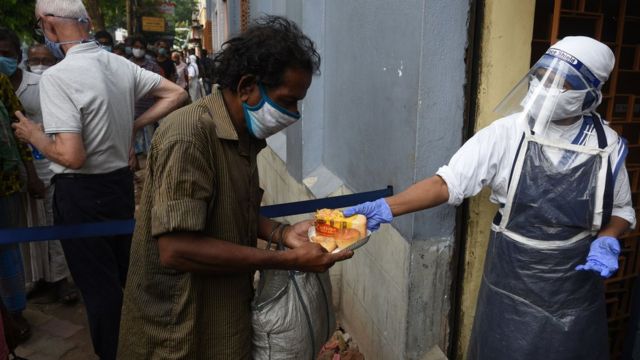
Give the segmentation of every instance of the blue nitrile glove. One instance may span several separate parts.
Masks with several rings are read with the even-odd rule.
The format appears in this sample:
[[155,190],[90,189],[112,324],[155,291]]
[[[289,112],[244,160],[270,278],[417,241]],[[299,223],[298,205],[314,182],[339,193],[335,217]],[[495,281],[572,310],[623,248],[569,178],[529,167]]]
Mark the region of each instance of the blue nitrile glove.
[[618,257],[620,253],[620,244],[616,238],[608,236],[602,236],[592,242],[589,253],[587,257],[587,262],[583,265],[578,265],[575,270],[589,270],[597,272],[604,278],[607,278],[614,274],[618,269]]
[[367,202],[354,206],[343,211],[344,216],[348,217],[357,214],[361,214],[367,217],[367,227],[369,231],[377,231],[382,223],[390,223],[393,218],[391,211],[386,201],[382,198],[381,198],[372,202]]

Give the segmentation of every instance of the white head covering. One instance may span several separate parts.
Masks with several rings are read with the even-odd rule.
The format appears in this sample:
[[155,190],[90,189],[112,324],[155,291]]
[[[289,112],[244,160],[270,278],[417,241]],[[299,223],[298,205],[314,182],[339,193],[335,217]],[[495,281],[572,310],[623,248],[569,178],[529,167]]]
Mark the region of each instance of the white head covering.
[[[194,74],[193,76],[195,77],[199,77],[199,70],[197,64],[197,60],[196,56],[192,54],[192,55],[189,56],[189,61],[188,65],[191,70]],[[188,76],[192,76],[191,74]]]
[[573,56],[581,62],[603,83],[607,81],[614,66],[615,60],[614,54],[608,46],[592,38],[583,36],[567,36],[550,47],[553,49],[558,49]]

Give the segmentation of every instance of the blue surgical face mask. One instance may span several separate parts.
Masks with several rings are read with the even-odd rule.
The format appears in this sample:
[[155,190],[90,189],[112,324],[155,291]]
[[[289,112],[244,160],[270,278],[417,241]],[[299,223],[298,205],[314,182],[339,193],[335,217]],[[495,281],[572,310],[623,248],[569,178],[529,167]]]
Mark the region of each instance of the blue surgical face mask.
[[62,60],[65,56],[64,52],[63,52],[61,47],[62,45],[71,44],[79,44],[83,42],[81,40],[71,41],[61,42],[57,43],[52,41],[46,37],[46,34],[44,37],[45,41],[45,45],[58,60]]
[[300,114],[296,112],[291,112],[275,103],[272,99],[268,97],[266,90],[262,84],[258,84],[262,98],[260,102],[254,106],[250,106],[245,103],[242,104],[244,112],[245,120],[250,133],[255,137],[260,139],[264,139],[282,130],[295,122],[301,118]]
[[101,48],[106,51],[108,52],[112,52],[112,46],[108,45],[101,45]]
[[0,73],[2,73],[10,77],[16,72],[17,66],[17,61],[15,58],[7,57],[0,56]]
[[132,54],[132,47],[128,46],[126,47],[125,48],[125,53],[127,56],[131,56]]
[[167,49],[163,48],[159,48],[158,50],[158,54],[162,56],[166,56],[168,54]]

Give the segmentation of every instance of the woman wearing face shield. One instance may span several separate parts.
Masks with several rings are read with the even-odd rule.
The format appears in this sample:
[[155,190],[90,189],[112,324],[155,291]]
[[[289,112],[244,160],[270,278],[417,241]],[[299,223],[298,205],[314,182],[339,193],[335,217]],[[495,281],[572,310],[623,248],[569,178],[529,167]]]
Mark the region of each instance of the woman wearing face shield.
[[441,167],[434,176],[418,182],[397,195],[358,205],[345,211],[345,215],[360,213],[366,215],[372,230],[400,215],[447,203],[457,205],[486,186],[492,189],[491,201],[501,206],[494,219],[468,355],[468,359],[608,359],[607,326],[603,280],[617,271],[620,246],[617,239],[636,223],[624,159],[627,152],[626,141],[618,136],[595,111],[602,99],[601,89],[614,66],[614,55],[606,45],[588,37],[566,37],[551,47],[499,105],[496,110],[502,117],[469,139],[446,166]]

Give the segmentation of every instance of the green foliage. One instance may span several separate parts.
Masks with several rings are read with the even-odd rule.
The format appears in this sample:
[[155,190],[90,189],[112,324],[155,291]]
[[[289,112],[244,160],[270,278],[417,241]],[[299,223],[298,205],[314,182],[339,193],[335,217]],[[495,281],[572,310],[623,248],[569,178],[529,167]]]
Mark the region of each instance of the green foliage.
[[[160,16],[165,17],[170,24],[184,23],[189,24],[191,23],[192,12],[197,8],[198,0],[172,0],[176,5],[175,16],[163,15],[158,12],[158,6],[164,1],[158,0],[131,0],[136,6],[134,10],[137,17],[146,16]],[[118,28],[126,28],[126,0],[101,0],[100,5],[105,22],[105,26],[108,30],[113,31]]]
[[[33,31],[36,21],[34,12],[36,0],[0,0],[0,26],[4,26],[16,31],[23,41],[29,44],[34,42],[34,36]],[[100,9],[104,19],[106,29],[112,32],[118,28],[126,28],[126,0],[103,0],[99,2]],[[170,0],[176,3],[175,16],[165,15],[170,25],[178,24],[178,26],[186,27],[190,26],[191,22],[192,13],[198,6],[198,0]],[[136,6],[135,10],[136,16],[160,16],[156,7],[164,1],[158,0],[131,0]]]
[[102,0],[100,4],[105,23],[106,29],[113,31],[118,28],[126,28],[126,4],[125,0]]
[[7,27],[15,31],[22,40],[29,44],[34,42],[34,36],[33,29],[36,23],[35,14],[35,0],[0,0],[0,25]]
[[175,23],[184,22],[190,25],[193,11],[198,8],[198,0],[173,0],[176,4],[175,19]]
[[192,20],[193,11],[198,8],[198,0],[173,0],[176,4],[175,19],[174,23],[177,30],[175,32],[174,43],[174,47],[181,49],[187,47],[187,41]]

